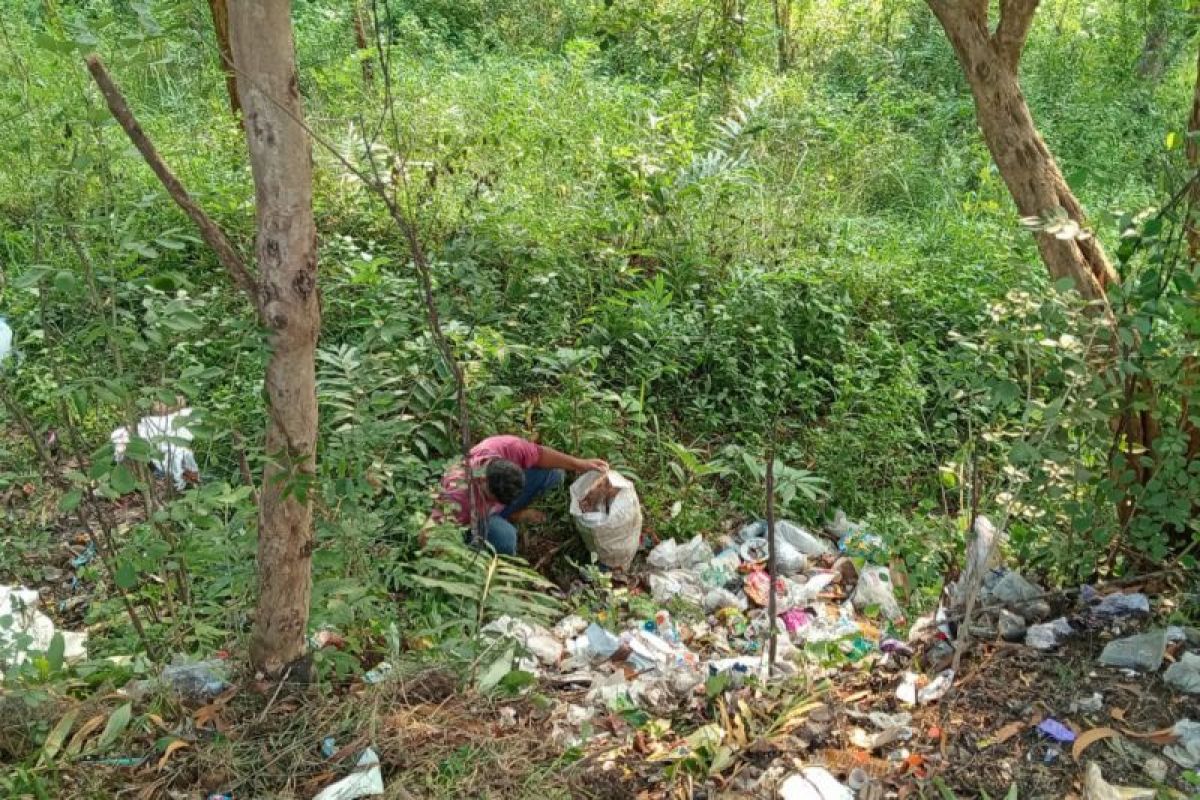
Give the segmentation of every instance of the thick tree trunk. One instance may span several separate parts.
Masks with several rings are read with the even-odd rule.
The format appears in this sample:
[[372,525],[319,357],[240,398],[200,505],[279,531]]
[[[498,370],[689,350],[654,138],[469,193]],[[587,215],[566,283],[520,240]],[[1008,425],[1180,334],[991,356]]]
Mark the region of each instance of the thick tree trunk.
[[255,187],[260,298],[263,318],[269,332],[271,352],[265,380],[268,417],[265,466],[260,498],[258,560],[259,598],[250,654],[256,668],[275,676],[304,654],[311,588],[311,557],[314,544],[311,506],[317,430],[314,353],[321,321],[316,279],[316,234],[312,208],[312,164],[310,140],[304,128],[288,0],[233,0],[230,18],[233,57],[241,73],[252,78],[238,81]]
[[[1191,396],[1200,383],[1200,367],[1195,358],[1189,357],[1184,366],[1184,379],[1181,384],[1183,395],[1181,402],[1181,423],[1188,436],[1188,459],[1193,462],[1200,458],[1200,427],[1191,421]],[[1194,177],[1200,169],[1200,51],[1198,54],[1192,106],[1188,124],[1187,159]],[[1195,264],[1200,261],[1200,188],[1200,182],[1193,182],[1189,193],[1186,222],[1189,258]],[[1200,498],[1195,504],[1200,507]]]
[[225,76],[227,90],[232,114],[236,116],[241,110],[238,92],[236,72],[234,68],[229,36],[229,19],[227,7],[227,0],[208,0],[218,47],[220,63]]
[[[1017,66],[1036,2],[1015,1],[1001,4],[1006,11],[992,36],[988,34],[986,3],[939,0],[927,0],[943,27],[959,60],[974,97],[978,126],[1021,216],[1038,217],[1061,208],[1082,227],[1084,223],[1082,209],[1064,179],[1058,165],[1037,130],[1018,81]],[[1097,239],[1059,239],[1047,232],[1036,233],[1039,254],[1053,279],[1070,278],[1081,295],[1090,300],[1104,301],[1106,286],[1117,282],[1117,276]]]

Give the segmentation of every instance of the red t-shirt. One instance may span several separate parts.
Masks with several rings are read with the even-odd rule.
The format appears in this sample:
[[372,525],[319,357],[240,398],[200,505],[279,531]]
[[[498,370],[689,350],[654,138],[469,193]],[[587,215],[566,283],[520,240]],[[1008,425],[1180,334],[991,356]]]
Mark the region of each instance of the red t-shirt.
[[[473,447],[470,453],[469,465],[472,471],[485,467],[492,460],[505,458],[525,470],[535,467],[541,456],[541,447],[527,440],[513,435],[499,435],[486,438]],[[447,517],[455,519],[460,524],[466,526],[470,525],[470,514],[467,503],[468,483],[464,479],[464,472],[461,462],[447,470],[441,482],[441,488],[437,504],[433,512],[433,519],[440,522]],[[485,502],[481,491],[476,490],[476,519],[483,519],[501,510],[503,505],[496,502]]]

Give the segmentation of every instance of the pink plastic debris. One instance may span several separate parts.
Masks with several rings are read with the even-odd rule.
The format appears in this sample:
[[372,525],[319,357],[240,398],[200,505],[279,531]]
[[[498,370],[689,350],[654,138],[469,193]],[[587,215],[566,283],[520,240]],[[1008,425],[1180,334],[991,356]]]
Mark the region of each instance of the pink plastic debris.
[[813,617],[804,610],[800,608],[791,608],[781,614],[780,616],[787,630],[790,634],[794,634],[813,622]]

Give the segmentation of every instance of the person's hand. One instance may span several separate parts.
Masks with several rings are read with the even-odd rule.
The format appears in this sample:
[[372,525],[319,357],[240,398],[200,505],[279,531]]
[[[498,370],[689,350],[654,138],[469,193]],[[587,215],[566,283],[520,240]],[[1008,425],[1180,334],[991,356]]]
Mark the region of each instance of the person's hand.
[[609,471],[609,466],[607,462],[601,459],[584,459],[580,461],[581,467],[581,471],[587,471],[592,470],[603,473]]

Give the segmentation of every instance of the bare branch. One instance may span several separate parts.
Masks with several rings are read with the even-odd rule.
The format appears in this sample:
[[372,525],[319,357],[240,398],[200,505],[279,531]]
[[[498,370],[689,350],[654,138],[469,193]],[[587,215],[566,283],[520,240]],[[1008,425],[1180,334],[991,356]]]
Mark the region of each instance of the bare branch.
[[993,43],[1000,57],[1014,71],[1017,66],[1028,35],[1039,0],[1000,0],[1000,18],[993,36]]
[[226,268],[235,284],[246,293],[256,311],[261,315],[257,282],[234,246],[222,229],[198,205],[163,161],[130,110],[120,89],[115,85],[100,58],[93,54],[86,57],[87,66],[114,117],[160,181],[172,199],[197,226],[204,241],[212,248],[221,264]]

